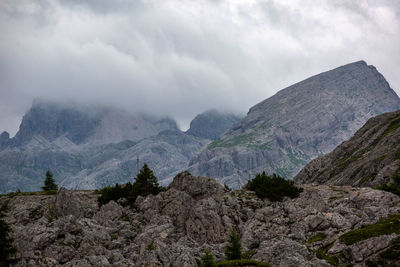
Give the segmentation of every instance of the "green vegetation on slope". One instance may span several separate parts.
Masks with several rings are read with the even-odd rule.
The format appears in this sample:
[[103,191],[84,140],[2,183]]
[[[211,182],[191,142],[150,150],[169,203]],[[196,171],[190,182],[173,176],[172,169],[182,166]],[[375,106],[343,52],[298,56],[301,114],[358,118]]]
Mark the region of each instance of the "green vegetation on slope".
[[307,240],[307,243],[311,244],[312,243],[324,240],[327,236],[325,233],[319,233],[311,237]]
[[374,237],[383,235],[387,235],[393,233],[400,234],[400,214],[396,214],[394,215],[390,215],[386,218],[380,219],[377,223],[364,226],[362,228],[350,231],[344,234],[339,238],[341,242],[347,245],[351,245],[364,240]]

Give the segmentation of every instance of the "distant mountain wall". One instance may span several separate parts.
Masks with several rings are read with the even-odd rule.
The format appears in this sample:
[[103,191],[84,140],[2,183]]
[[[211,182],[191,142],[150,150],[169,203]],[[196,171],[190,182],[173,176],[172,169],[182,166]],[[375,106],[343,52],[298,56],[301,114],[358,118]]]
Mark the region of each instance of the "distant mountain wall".
[[[36,101],[23,117],[19,130],[13,139],[5,131],[0,136],[0,192],[6,192],[19,190],[28,191],[40,190],[43,183],[45,171],[51,170],[60,186],[75,189],[89,189],[100,188],[106,185],[125,182],[133,180],[137,172],[137,156],[141,164],[146,163],[152,168],[162,184],[168,183],[175,174],[187,168],[189,160],[197,154],[199,150],[211,141],[205,136],[186,133],[179,130],[175,121],[169,117],[161,118],[139,113],[132,114],[125,111],[97,106],[85,107],[69,104],[44,101]],[[234,122],[231,115],[224,115],[216,111],[208,117],[202,119],[209,136],[217,136],[232,126]],[[225,123],[217,127],[210,127],[216,119]]]

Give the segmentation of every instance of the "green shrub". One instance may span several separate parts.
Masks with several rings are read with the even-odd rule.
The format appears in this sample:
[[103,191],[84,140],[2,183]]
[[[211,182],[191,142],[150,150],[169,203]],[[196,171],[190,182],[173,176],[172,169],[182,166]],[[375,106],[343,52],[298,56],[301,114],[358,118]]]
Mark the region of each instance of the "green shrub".
[[293,181],[287,180],[283,178],[278,175],[274,174],[270,176],[266,175],[264,171],[262,174],[257,174],[255,178],[249,181],[245,187],[246,189],[254,191],[258,197],[262,198],[267,198],[273,201],[282,201],[283,197],[287,196],[291,198],[295,198],[299,196],[299,193],[304,190],[295,186]]
[[216,262],[215,264],[214,258],[209,249],[206,249],[204,253],[201,257],[200,267],[216,267]]
[[98,191],[101,195],[98,199],[98,202],[100,206],[105,204],[112,200],[117,201],[122,198],[126,198],[126,203],[122,203],[125,205],[133,205],[135,201],[138,196],[146,196],[150,194],[155,195],[164,190],[164,188],[158,185],[157,179],[154,175],[152,171],[146,163],[144,165],[135,179],[135,183],[129,183],[122,185],[117,184],[114,186],[108,186],[103,188]]
[[155,246],[153,241],[149,243],[146,248],[147,251],[151,251],[155,250]]

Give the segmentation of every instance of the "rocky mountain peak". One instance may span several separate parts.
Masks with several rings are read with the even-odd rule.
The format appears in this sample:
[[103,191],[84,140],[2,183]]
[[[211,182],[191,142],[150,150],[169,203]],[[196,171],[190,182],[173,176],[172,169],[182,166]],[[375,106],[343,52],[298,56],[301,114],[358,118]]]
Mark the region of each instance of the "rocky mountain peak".
[[16,144],[21,145],[30,141],[32,137],[38,135],[50,141],[62,136],[66,137],[76,144],[82,144],[87,138],[93,134],[95,128],[99,125],[101,114],[100,110],[96,110],[96,112],[87,112],[72,105],[66,105],[53,102],[35,101],[33,105],[23,117],[19,130],[15,137]]
[[400,109],[400,99],[389,85],[383,76],[372,66],[368,66],[363,60],[345,65],[309,78],[286,88],[251,108],[245,118],[236,124],[219,139],[213,142],[191,161],[190,171],[195,174],[215,177],[232,187],[239,187],[257,173],[264,171],[277,174],[290,179],[299,172],[304,165],[314,158],[331,151],[342,142],[348,139],[370,118],[379,114]]
[[1,141],[8,140],[10,137],[9,133],[6,131],[2,132],[0,135],[0,139]]
[[218,139],[224,132],[230,128],[237,122],[242,118],[237,115],[230,113],[226,113],[220,112],[214,109],[203,112],[197,116],[190,122],[190,127],[186,133],[198,137],[207,139],[214,140]]

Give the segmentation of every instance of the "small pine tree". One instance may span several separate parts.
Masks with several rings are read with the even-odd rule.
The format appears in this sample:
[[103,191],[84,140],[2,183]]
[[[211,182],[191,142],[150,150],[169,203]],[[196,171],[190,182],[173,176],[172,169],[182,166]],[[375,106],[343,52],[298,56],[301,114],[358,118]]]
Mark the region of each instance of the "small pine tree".
[[9,235],[9,234],[11,230],[9,226],[3,218],[4,217],[4,213],[3,213],[7,206],[8,205],[3,205],[0,212],[0,266],[11,266],[19,260],[15,258],[16,251],[17,252],[16,248],[12,245],[13,240]]
[[54,177],[53,179],[53,174],[49,171],[47,171],[46,174],[46,178],[44,182],[44,186],[41,188],[45,191],[56,191],[58,190],[58,186],[55,182]]
[[148,166],[147,164],[144,164],[140,171],[135,180],[134,186],[139,190],[139,195],[141,195],[145,196],[151,194],[156,194],[160,192],[160,187],[155,176],[153,172]]
[[215,264],[214,258],[209,249],[206,249],[201,257],[201,267],[216,267],[216,262]]
[[234,260],[241,259],[242,257],[241,247],[241,243],[239,238],[235,230],[233,228],[229,236],[227,247],[226,245],[224,253],[225,251],[226,260]]

